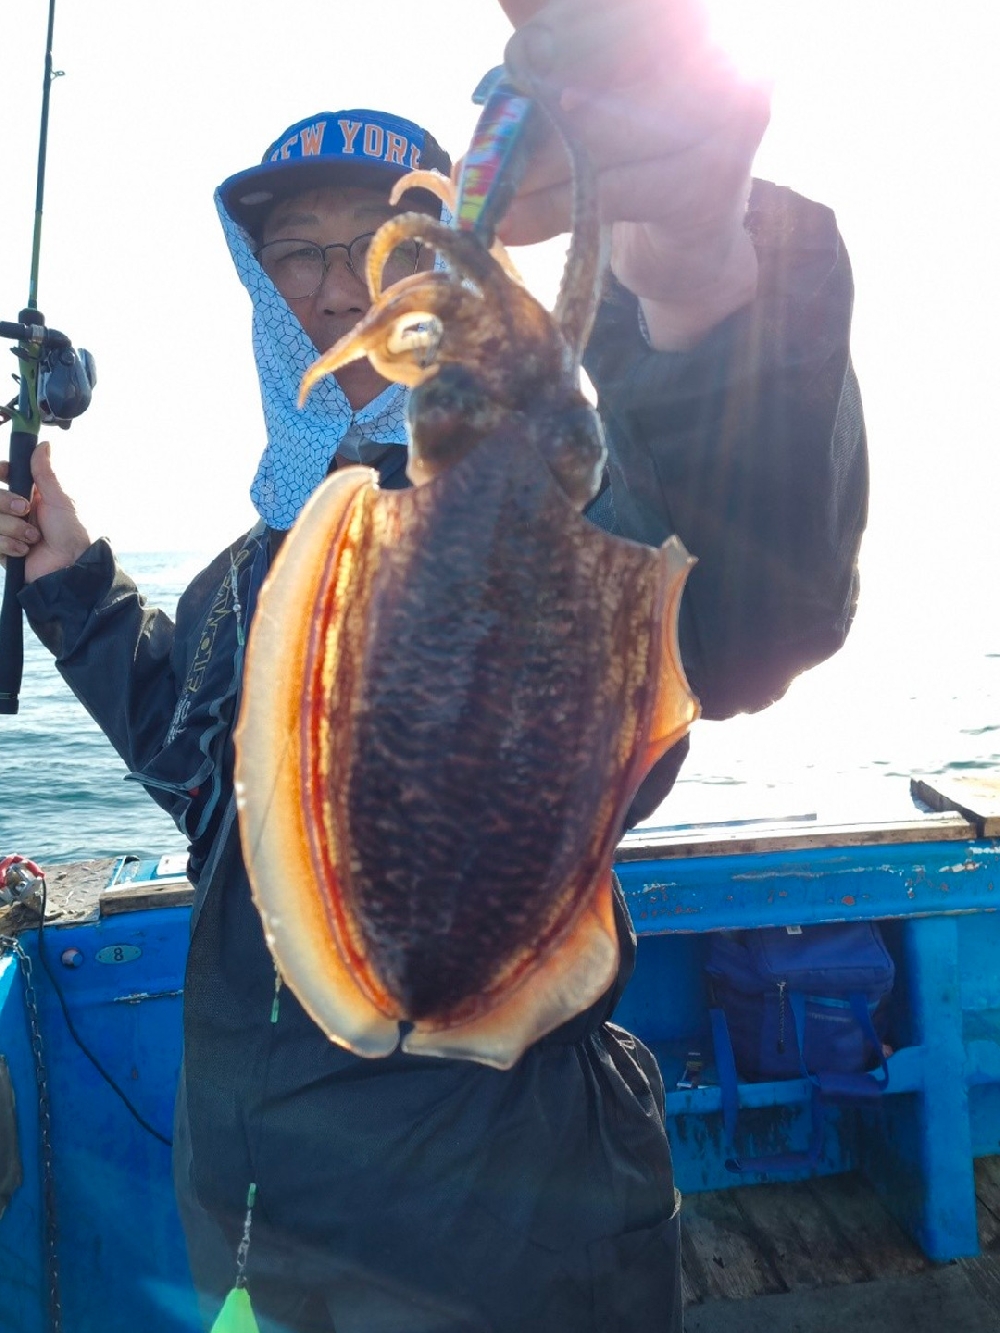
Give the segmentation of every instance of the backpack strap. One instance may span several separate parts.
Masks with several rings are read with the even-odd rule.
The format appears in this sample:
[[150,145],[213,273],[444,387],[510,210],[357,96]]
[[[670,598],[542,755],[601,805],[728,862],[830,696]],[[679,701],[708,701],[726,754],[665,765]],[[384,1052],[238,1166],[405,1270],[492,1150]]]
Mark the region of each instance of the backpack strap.
[[823,1097],[834,1099],[868,1099],[879,1096],[888,1088],[889,1074],[887,1062],[880,1039],[875,1031],[867,1001],[861,992],[852,992],[849,997],[852,1012],[865,1037],[878,1056],[881,1077],[876,1077],[874,1070],[853,1073],[811,1072],[807,1070],[803,1059],[806,997],[803,992],[791,992],[789,996],[789,1004],[795,1024],[803,1076],[812,1079]]
[[822,1152],[824,1124],[824,1115],[820,1091],[814,1080],[810,1080],[811,1132],[809,1146],[805,1152],[775,1154],[754,1158],[740,1157],[736,1150],[735,1141],[738,1116],[738,1080],[734,1054],[725,1014],[721,1009],[714,1008],[709,1010],[722,1103],[724,1133],[731,1156],[725,1162],[726,1169],[735,1173],[765,1173],[790,1171],[817,1167]]
[[852,993],[849,998],[855,1019],[878,1054],[881,1072],[880,1079],[874,1072],[844,1073],[809,1072],[803,1058],[806,998],[804,992],[789,992],[788,1001],[796,1032],[802,1077],[810,1082],[811,1133],[808,1148],[801,1153],[781,1153],[753,1158],[739,1157],[735,1145],[739,1106],[738,1077],[732,1043],[725,1015],[721,1008],[711,1008],[709,1012],[722,1104],[724,1133],[731,1156],[725,1162],[726,1169],[736,1173],[770,1173],[816,1168],[822,1155],[824,1123],[824,1101],[835,1099],[870,1099],[880,1096],[889,1084],[888,1068],[881,1042],[875,1031],[867,1001],[862,993]]

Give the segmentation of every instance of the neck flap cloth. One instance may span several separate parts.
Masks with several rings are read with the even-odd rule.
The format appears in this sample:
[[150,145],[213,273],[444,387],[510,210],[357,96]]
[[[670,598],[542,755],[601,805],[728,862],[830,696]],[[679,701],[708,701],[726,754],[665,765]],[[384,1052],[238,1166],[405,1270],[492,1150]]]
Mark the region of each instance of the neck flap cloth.
[[269,527],[283,531],[291,527],[306,501],[326,475],[336,452],[370,463],[390,445],[407,446],[405,408],[408,393],[402,385],[391,385],[369,404],[354,413],[335,378],[327,376],[314,388],[304,409],[297,408],[297,396],[302,375],[320,354],[255,258],[246,232],[228,216],[217,191],[215,200],[231,256],[253,303],[253,348],[259,377],[267,440],[250,492],[254,505]]

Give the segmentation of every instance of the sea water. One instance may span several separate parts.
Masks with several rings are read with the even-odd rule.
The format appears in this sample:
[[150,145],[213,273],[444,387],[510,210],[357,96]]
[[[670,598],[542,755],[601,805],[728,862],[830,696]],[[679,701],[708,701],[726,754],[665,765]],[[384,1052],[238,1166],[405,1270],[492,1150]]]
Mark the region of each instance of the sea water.
[[[184,849],[184,840],[169,817],[130,775],[106,737],[62,680],[50,654],[25,625],[24,671],[17,715],[0,717],[0,855],[16,851],[45,865],[124,854],[153,855]],[[173,617],[180,594],[210,557],[205,553],[123,554],[119,561],[136,582],[147,603]]]
[[[1000,625],[977,636],[924,638],[886,632],[884,617],[861,613],[845,649],[795,682],[785,698],[759,714],[694,726],[690,758],[672,795],[648,823],[669,825],[783,818],[858,820],[913,814],[909,777],[1000,767]],[[25,667],[18,715],[0,717],[0,855],[16,851],[46,865],[122,854],[155,855],[184,850],[184,841],[170,819],[133,779],[97,726],[62,681],[48,653],[26,630]],[[149,603],[172,616],[182,590],[209,558],[206,553],[123,554],[120,559]]]

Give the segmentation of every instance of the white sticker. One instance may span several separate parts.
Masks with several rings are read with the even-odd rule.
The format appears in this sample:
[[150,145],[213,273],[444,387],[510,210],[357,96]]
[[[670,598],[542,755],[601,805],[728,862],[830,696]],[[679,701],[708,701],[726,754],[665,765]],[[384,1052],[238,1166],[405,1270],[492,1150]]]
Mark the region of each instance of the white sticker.
[[174,853],[161,856],[154,871],[157,877],[173,875],[186,874],[187,862],[188,858],[186,853]]
[[138,946],[127,944],[105,946],[98,951],[95,956],[98,962],[106,964],[124,963],[134,961],[141,956],[142,950]]

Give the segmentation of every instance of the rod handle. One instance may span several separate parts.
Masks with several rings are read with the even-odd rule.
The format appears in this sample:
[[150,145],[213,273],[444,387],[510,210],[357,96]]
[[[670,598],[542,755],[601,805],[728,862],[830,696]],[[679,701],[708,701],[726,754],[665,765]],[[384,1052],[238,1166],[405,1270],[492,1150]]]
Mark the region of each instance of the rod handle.
[[[7,557],[2,603],[0,603],[0,715],[10,715],[18,712],[20,690],[23,671],[23,618],[18,596],[24,585],[24,557]],[[14,431],[10,438],[9,490],[29,499],[32,489],[31,457],[37,438],[34,434],[23,431]]]

